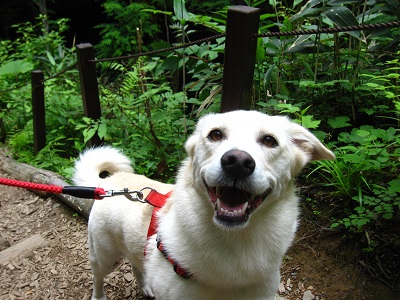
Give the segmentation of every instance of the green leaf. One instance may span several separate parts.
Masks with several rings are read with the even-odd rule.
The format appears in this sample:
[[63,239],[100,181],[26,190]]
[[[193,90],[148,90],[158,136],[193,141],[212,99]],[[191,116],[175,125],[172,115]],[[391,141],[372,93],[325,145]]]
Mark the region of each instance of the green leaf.
[[345,116],[340,116],[333,119],[328,119],[328,124],[334,129],[342,128],[346,127],[351,126],[351,124],[347,122],[351,119],[349,117]]
[[189,14],[186,9],[185,4],[185,0],[174,0],[174,4],[173,2],[174,7],[174,11],[176,18],[182,23],[180,24],[184,25],[186,20],[187,22],[190,18]]
[[388,191],[391,192],[400,193],[400,178],[393,180],[388,183],[389,184],[389,188]]
[[257,61],[261,61],[265,60],[265,51],[263,45],[263,41],[260,37],[257,41],[256,55],[256,59]]
[[316,8],[314,7],[318,5],[323,3],[322,2],[321,0],[310,0],[304,5],[298,13],[294,15],[291,19],[292,23],[295,20],[311,16],[316,15],[322,11],[322,8],[320,7]]
[[107,127],[105,123],[101,123],[98,128],[98,135],[100,139],[103,139],[106,135],[107,131]]
[[314,79],[314,74],[313,70],[312,70],[310,65],[306,62],[304,60],[303,64],[306,72],[310,78],[310,79]]
[[370,220],[365,218],[360,218],[362,219],[359,219],[355,222],[358,227],[361,227],[365,225],[370,222]]
[[294,0],[293,3],[292,9],[293,8],[294,8],[304,0]]
[[332,6],[337,6],[345,4],[357,3],[361,1],[358,0],[329,0],[327,3],[327,5]]
[[[359,25],[359,23],[354,15],[351,10],[346,7],[342,6],[336,6],[326,11],[325,14],[328,18],[329,19],[338,26],[340,27],[347,26],[352,26]],[[359,39],[360,37],[360,32],[358,31],[348,31],[347,33],[352,36]]]
[[54,59],[52,54],[48,51],[46,51],[46,56],[47,56],[49,61],[51,64],[51,65],[55,66],[56,64],[55,60]]
[[264,76],[264,83],[267,85],[269,85],[271,81],[272,77],[272,73],[276,66],[274,64],[272,65],[271,65],[267,71]]
[[333,223],[331,224],[331,228],[335,228],[339,226],[340,225],[337,221],[336,223]]
[[16,61],[11,61],[4,64],[0,67],[0,76],[3,75],[15,75],[19,73],[25,73],[31,71],[34,67],[35,66],[31,63],[24,60],[14,60]]
[[318,127],[321,121],[319,120],[312,120],[313,118],[313,116],[302,116],[301,125],[309,129],[313,129]]
[[352,26],[359,25],[358,21],[354,15],[351,11],[351,10],[346,7],[342,6],[337,6],[330,9],[325,12],[326,16],[334,23],[338,26]]
[[84,139],[84,143],[87,143],[95,134],[96,133],[96,129],[92,127],[88,129],[86,129],[83,131]]
[[382,215],[383,218],[388,220],[392,219],[393,215],[393,213],[386,213]]

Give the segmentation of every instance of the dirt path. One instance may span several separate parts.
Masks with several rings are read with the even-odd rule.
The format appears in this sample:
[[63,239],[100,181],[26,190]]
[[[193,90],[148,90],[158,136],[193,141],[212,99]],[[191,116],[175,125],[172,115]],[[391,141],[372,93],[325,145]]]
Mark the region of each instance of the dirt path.
[[[62,203],[51,197],[41,197],[29,191],[0,185],[0,251],[37,234],[41,235],[46,241],[46,245],[27,252],[0,266],[0,299],[90,299],[91,291],[91,283],[90,268],[87,257],[87,221]],[[351,256],[347,257],[350,252],[340,248],[340,237],[323,231],[312,223],[303,220],[296,243],[291,249],[282,267],[282,281],[279,294],[290,300],[357,299],[396,299],[396,295],[378,281],[372,279],[360,269]],[[110,299],[142,299],[136,287],[135,280],[130,272],[130,266],[123,261],[116,263],[116,270],[107,277],[106,292]],[[9,176],[0,170],[0,178]]]

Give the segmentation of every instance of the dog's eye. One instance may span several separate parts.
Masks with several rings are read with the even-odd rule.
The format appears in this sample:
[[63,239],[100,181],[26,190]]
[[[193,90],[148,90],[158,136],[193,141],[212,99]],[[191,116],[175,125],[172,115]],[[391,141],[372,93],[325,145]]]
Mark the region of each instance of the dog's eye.
[[223,136],[222,132],[219,130],[217,129],[212,130],[208,135],[208,138],[213,141],[217,141],[222,140]]
[[278,144],[276,140],[273,136],[269,135],[266,135],[262,137],[260,141],[262,144],[268,147],[276,147]]

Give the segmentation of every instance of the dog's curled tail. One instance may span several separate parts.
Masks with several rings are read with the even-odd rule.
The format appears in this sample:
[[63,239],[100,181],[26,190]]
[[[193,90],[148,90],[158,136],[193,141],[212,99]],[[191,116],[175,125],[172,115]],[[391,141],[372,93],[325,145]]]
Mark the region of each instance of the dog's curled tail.
[[75,163],[75,168],[73,178],[72,177],[74,184],[84,186],[92,186],[97,187],[101,181],[101,179],[118,172],[133,172],[130,159],[127,157],[119,150],[109,146],[101,146],[103,147],[91,148],[83,152]]

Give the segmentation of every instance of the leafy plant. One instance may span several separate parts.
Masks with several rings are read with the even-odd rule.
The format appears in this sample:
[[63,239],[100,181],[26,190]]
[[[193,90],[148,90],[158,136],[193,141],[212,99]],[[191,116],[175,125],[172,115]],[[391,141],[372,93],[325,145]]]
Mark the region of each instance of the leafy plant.
[[363,196],[363,201],[362,205],[356,206],[353,211],[349,211],[349,215],[332,223],[331,227],[335,228],[340,225],[342,225],[349,229],[359,231],[366,225],[372,222],[376,222],[381,218],[388,220],[392,219],[396,211],[399,211],[400,207],[400,203],[399,199],[400,193],[400,179],[389,181],[387,188],[379,187],[372,190],[372,194],[370,196],[366,195]]
[[[393,118],[397,118],[397,124],[400,125],[400,58],[395,59],[382,63],[378,64],[383,66],[382,71],[368,74],[361,74],[361,78],[366,79],[356,90],[362,92],[372,93],[376,98],[385,98],[392,102],[391,107],[387,106],[387,108],[391,109],[394,114]],[[370,114],[372,107],[370,110],[365,112]],[[400,51],[396,54],[400,55]]]
[[[337,157],[335,161],[320,161],[315,169],[310,174],[316,172],[324,179],[326,186],[332,187],[336,197],[344,202],[344,207],[348,208],[348,215],[332,224],[333,228],[341,224],[358,230],[368,223],[381,217],[385,219],[391,219],[398,208],[399,179],[391,180],[398,172],[397,166],[400,155],[400,141],[397,130],[392,127],[386,130],[376,129],[371,126],[363,126],[358,129],[354,129],[349,133],[340,133],[339,142],[346,142],[347,145],[337,147],[335,151]],[[336,124],[333,119],[330,124]]]
[[99,44],[95,45],[98,56],[103,58],[108,57],[113,57],[131,54],[138,52],[139,43],[137,38],[139,31],[142,36],[141,39],[146,41],[144,51],[148,45],[147,41],[149,41],[160,31],[156,23],[152,22],[151,15],[145,10],[153,7],[145,3],[133,3],[125,4],[125,2],[120,0],[107,0],[103,5],[106,14],[109,20],[109,22],[97,26],[101,31],[102,39]]

